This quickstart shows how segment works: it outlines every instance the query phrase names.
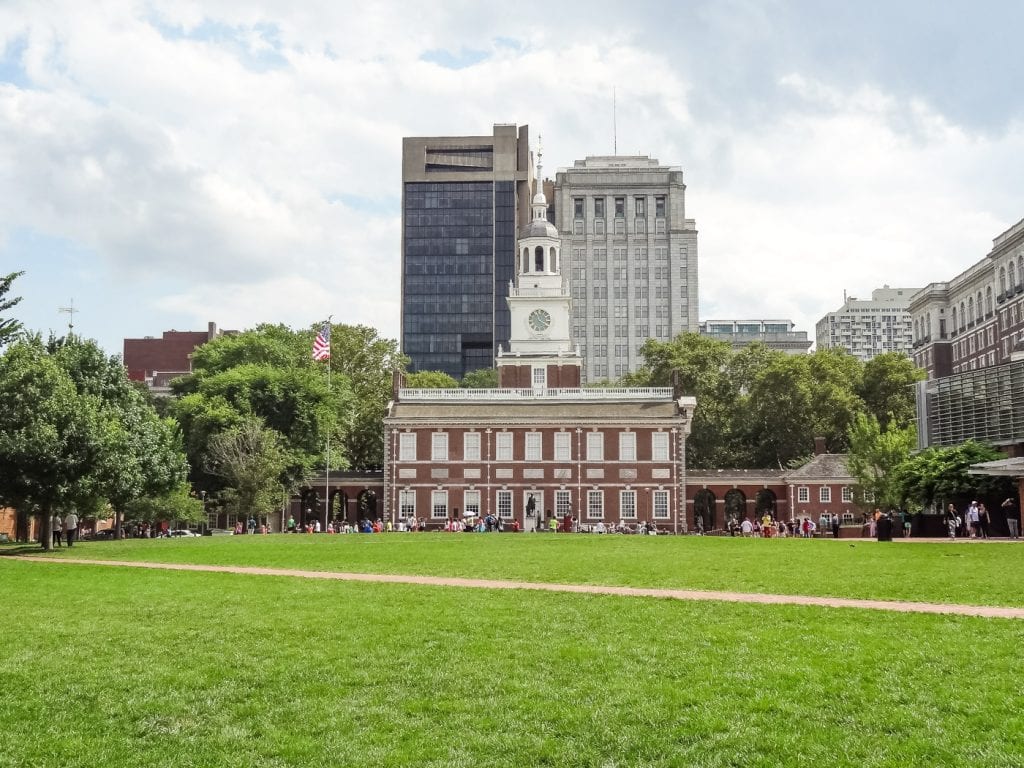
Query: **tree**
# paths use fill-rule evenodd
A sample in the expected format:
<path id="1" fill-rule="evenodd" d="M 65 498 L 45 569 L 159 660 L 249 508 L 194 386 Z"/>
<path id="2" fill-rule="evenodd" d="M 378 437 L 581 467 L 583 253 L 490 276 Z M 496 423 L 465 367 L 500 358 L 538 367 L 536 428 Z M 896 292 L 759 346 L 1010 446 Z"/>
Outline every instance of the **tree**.
<path id="1" fill-rule="evenodd" d="M 697 398 L 697 408 L 694 415 L 691 435 L 687 442 L 687 464 L 696 468 L 706 468 L 716 466 L 735 466 L 739 457 L 735 427 L 738 390 L 728 375 L 728 365 L 732 357 L 730 344 L 692 333 L 685 333 L 665 343 L 650 338 L 642 347 L 646 374 L 638 372 L 627 379 L 631 386 L 650 386 L 671 387 Z"/>
<path id="2" fill-rule="evenodd" d="M 945 503 L 967 496 L 994 498 L 1004 498 L 1012 492 L 1010 480 L 1002 477 L 969 475 L 968 470 L 973 464 L 1004 459 L 1005 455 L 994 448 L 972 441 L 968 441 L 958 446 L 926 449 L 902 462 L 894 471 L 894 485 L 902 506 L 916 505 L 941 508 Z"/>
<path id="3" fill-rule="evenodd" d="M 218 338 L 195 350 L 192 375 L 176 380 L 171 387 L 180 396 L 169 409 L 183 429 L 195 487 L 212 494 L 222 489 L 225 478 L 208 472 L 210 443 L 216 436 L 238 427 L 252 415 L 279 435 L 287 460 L 287 484 L 297 483 L 308 476 L 313 467 L 324 464 L 327 444 L 330 440 L 332 468 L 348 466 L 346 442 L 356 410 L 348 376 L 342 373 L 333 376 L 328 388 L 327 372 L 311 358 L 312 332 L 296 332 L 279 325 L 263 325 L 251 331 Z"/>
<path id="4" fill-rule="evenodd" d="M 254 516 L 262 517 L 275 507 L 282 496 L 293 491 L 297 484 L 288 471 L 290 458 L 280 434 L 266 427 L 258 417 L 248 416 L 229 430 L 213 436 L 208 447 L 206 468 L 209 473 L 223 478 L 224 482 L 221 498 L 227 508 L 244 517 Z"/>
<path id="5" fill-rule="evenodd" d="M 61 338 L 51 338 L 48 347 L 50 354 L 68 374 L 80 396 L 96 398 L 103 429 L 102 438 L 103 449 L 91 478 L 90 486 L 93 496 L 89 508 L 100 509 L 108 504 L 114 509 L 116 537 L 120 538 L 122 516 L 127 503 L 142 496 L 164 496 L 185 482 L 188 468 L 176 422 L 158 415 L 151 402 L 128 378 L 119 358 L 107 356 L 94 341 L 71 335 Z"/>
<path id="6" fill-rule="evenodd" d="M 462 378 L 461 385 L 463 388 L 476 389 L 482 389 L 497 388 L 499 383 L 498 371 L 494 368 L 482 368 L 468 373 Z"/>
<path id="7" fill-rule="evenodd" d="M 397 341 L 379 337 L 376 330 L 367 326 L 337 324 L 332 326 L 332 370 L 347 377 L 353 397 L 352 414 L 344 440 L 344 447 L 351 466 L 357 469 L 371 469 L 383 466 L 384 443 L 381 423 L 392 395 L 394 372 L 405 370 L 409 359 L 399 353 Z M 310 345 L 315 331 L 309 333 Z"/>
<path id="8" fill-rule="evenodd" d="M 460 387 L 459 382 L 448 374 L 440 371 L 420 371 L 422 372 L 407 373 L 405 376 L 405 387 L 413 389 L 455 389 Z"/>
<path id="9" fill-rule="evenodd" d="M 338 400 L 331 408 L 335 425 L 332 435 L 332 464 L 363 469 L 383 466 L 383 441 L 381 422 L 392 394 L 393 373 L 404 369 L 407 359 L 398 352 L 397 341 L 379 338 L 375 329 L 365 326 L 334 324 L 331 331 L 331 355 L 332 391 Z M 204 391 L 205 380 L 244 365 L 252 365 L 268 370 L 310 370 L 326 382 L 325 363 L 312 361 L 311 350 L 319 325 L 298 332 L 281 325 L 262 325 L 237 335 L 219 337 L 197 349 L 193 356 L 193 374 L 172 384 L 173 391 L 181 397 Z M 204 465 L 195 437 L 186 425 L 186 439 L 194 468 Z M 193 401 L 188 410 L 206 412 L 236 407 L 237 403 L 229 399 L 224 402 L 200 408 Z M 317 455 L 322 455 L 325 440 L 321 440 Z M 290 432 L 282 429 L 282 433 L 290 441 Z M 175 415 L 184 419 L 180 410 L 175 408 Z M 239 407 L 239 415 L 247 411 Z"/>
<path id="10" fill-rule="evenodd" d="M 914 422 L 916 417 L 916 406 L 914 384 L 925 377 L 925 371 L 915 366 L 911 359 L 902 353 L 885 353 L 870 360 L 864 366 L 862 379 L 858 392 L 868 412 L 874 415 L 883 430 L 891 423 L 904 427 Z"/>
<path id="11" fill-rule="evenodd" d="M 190 523 L 203 522 L 205 511 L 203 501 L 194 497 L 186 482 L 159 496 L 145 496 L 134 499 L 125 505 L 125 519 L 141 522 L 154 523 L 163 520 Z"/>
<path id="12" fill-rule="evenodd" d="M 19 516 L 39 515 L 41 523 L 41 543 L 44 549 L 51 549 L 51 519 L 54 513 L 92 505 L 99 494 L 96 481 L 97 471 L 103 458 L 105 423 L 101 415 L 99 397 L 79 394 L 71 377 L 45 349 L 37 337 L 11 344 L 0 359 L 0 502 L 17 510 Z"/>
<path id="13" fill-rule="evenodd" d="M 873 414 L 858 413 L 849 430 L 849 440 L 850 446 L 847 459 L 847 466 L 857 482 L 854 492 L 857 503 L 864 503 L 865 497 L 874 499 L 875 503 L 886 509 L 903 505 L 897 482 L 896 468 L 908 459 L 916 443 L 916 431 L 913 425 L 902 428 L 891 422 L 884 430 Z"/>
<path id="14" fill-rule="evenodd" d="M 847 433 L 855 415 L 863 409 L 863 403 L 855 393 L 861 370 L 859 360 L 840 350 L 821 350 L 811 355 L 785 355 L 772 359 L 766 368 L 755 375 L 750 391 L 749 444 L 754 448 L 754 466 L 785 466 L 793 459 L 807 454 L 817 437 L 823 437 L 829 452 L 843 452 L 847 446 Z"/>
<path id="15" fill-rule="evenodd" d="M 12 318 L 5 318 L 1 315 L 21 302 L 21 296 L 9 299 L 4 298 L 10 289 L 14 280 L 23 275 L 23 271 L 10 273 L 0 278 L 0 348 L 15 339 L 22 329 L 21 323 Z"/>

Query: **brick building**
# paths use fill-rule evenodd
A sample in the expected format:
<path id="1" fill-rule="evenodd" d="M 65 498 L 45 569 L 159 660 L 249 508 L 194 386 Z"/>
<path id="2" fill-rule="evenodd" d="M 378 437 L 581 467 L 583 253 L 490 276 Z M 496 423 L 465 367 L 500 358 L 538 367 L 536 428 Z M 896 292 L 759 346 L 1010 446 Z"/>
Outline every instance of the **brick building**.
<path id="1" fill-rule="evenodd" d="M 191 355 L 196 348 L 210 341 L 223 333 L 231 334 L 237 331 L 219 331 L 215 323 L 210 322 L 206 331 L 165 331 L 160 338 L 123 339 L 123 361 L 130 380 L 144 382 L 156 393 L 167 393 L 170 380 L 191 373 Z"/>
<path id="2" fill-rule="evenodd" d="M 491 515 L 530 531 L 545 517 L 573 515 L 583 524 L 654 521 L 674 530 L 685 529 L 685 504 L 680 492 L 685 474 L 685 444 L 696 401 L 665 388 L 635 389 L 580 389 L 582 358 L 571 337 L 571 297 L 563 281 L 561 243 L 557 230 L 547 221 L 547 197 L 540 191 L 533 197 L 533 220 L 520 231 L 516 251 L 516 280 L 507 297 L 511 331 L 508 350 L 498 349 L 499 389 L 398 390 L 385 418 L 384 515 L 393 520 L 419 519 L 438 527 L 451 517 Z"/>

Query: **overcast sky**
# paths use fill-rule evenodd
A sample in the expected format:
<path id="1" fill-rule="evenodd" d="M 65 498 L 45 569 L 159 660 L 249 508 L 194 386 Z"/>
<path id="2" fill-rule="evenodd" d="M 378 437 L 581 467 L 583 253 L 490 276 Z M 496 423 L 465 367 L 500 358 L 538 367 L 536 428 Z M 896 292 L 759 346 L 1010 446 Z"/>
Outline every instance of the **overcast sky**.
<path id="1" fill-rule="evenodd" d="M 844 289 L 863 298 L 882 284 L 909 288 L 952 277 L 988 253 L 994 237 L 1024 217 L 1024 2 L 584 2 L 578 3 L 378 2 L 272 2 L 216 0 L 161 2 L 6 1 L 0 9 L 0 273 L 25 269 L 11 293 L 25 297 L 16 314 L 33 330 L 63 329 L 68 319 L 57 310 L 74 300 L 76 330 L 119 354 L 123 337 L 158 335 L 166 329 L 243 328 L 265 321 L 304 327 L 332 313 L 336 321 L 369 324 L 395 339 L 399 331 L 401 138 L 406 135 L 489 134 L 494 122 L 526 123 L 543 138 L 546 176 L 581 157 L 612 151 L 612 90 L 617 89 L 619 153 L 646 154 L 685 170 L 687 213 L 699 227 L 700 318 L 790 318 L 813 338 L 815 320 L 842 303 Z"/>

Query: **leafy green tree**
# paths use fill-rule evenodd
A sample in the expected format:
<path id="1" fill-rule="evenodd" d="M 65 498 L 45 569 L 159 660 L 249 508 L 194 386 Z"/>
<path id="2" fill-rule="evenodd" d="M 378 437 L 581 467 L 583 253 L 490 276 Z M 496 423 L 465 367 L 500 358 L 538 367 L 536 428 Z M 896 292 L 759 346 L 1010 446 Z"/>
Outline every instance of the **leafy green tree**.
<path id="1" fill-rule="evenodd" d="M 497 388 L 499 382 L 498 371 L 494 368 L 484 368 L 467 373 L 462 379 L 461 384 L 462 388 L 481 389 Z"/>
<path id="2" fill-rule="evenodd" d="M 51 355 L 71 378 L 80 396 L 96 398 L 102 423 L 103 450 L 91 479 L 92 501 L 88 506 L 96 510 L 110 504 L 114 511 L 116 536 L 120 537 L 122 515 L 126 505 L 140 496 L 163 496 L 186 480 L 188 469 L 177 424 L 173 420 L 160 417 L 147 397 L 129 380 L 119 358 L 106 355 L 95 342 L 70 335 L 62 338 L 51 338 L 48 347 Z"/>
<path id="3" fill-rule="evenodd" d="M 324 465 L 327 445 L 330 440 L 332 468 L 348 466 L 347 441 L 357 411 L 348 376 L 339 371 L 328 385 L 325 366 L 312 360 L 312 331 L 295 332 L 281 325 L 265 325 L 240 334 L 220 337 L 195 350 L 192 375 L 176 380 L 171 387 L 180 397 L 169 408 L 182 427 L 196 487 L 213 494 L 223 488 L 224 476 L 210 473 L 209 447 L 216 436 L 239 427 L 251 415 L 281 436 L 281 447 L 287 458 L 284 483 L 290 485 L 302 481 L 314 467 Z"/>
<path id="4" fill-rule="evenodd" d="M 382 421 L 393 392 L 393 378 L 396 371 L 405 370 L 409 359 L 399 353 L 396 340 L 381 338 L 376 330 L 368 326 L 336 324 L 332 326 L 332 351 L 331 364 L 333 372 L 347 377 L 353 398 L 351 412 L 344 439 L 344 450 L 351 467 L 357 469 L 382 468 L 384 443 L 382 429 Z M 310 346 L 315 331 L 309 333 Z"/>
<path id="5" fill-rule="evenodd" d="M 940 509 L 946 503 L 968 496 L 991 498 L 1004 498 L 1012 492 L 1010 480 L 1002 477 L 969 475 L 968 470 L 973 464 L 1004 459 L 1005 455 L 992 447 L 972 441 L 968 441 L 958 446 L 926 449 L 902 462 L 894 471 L 894 488 L 903 506 L 919 505 L 926 508 L 933 507 Z"/>
<path id="6" fill-rule="evenodd" d="M 405 376 L 405 387 L 412 389 L 455 389 L 460 387 L 459 382 L 448 374 L 441 371 L 420 371 L 422 372 L 407 373 Z"/>
<path id="7" fill-rule="evenodd" d="M 697 408 L 694 415 L 692 432 L 687 444 L 687 462 L 694 467 L 735 466 L 743 462 L 736 429 L 736 414 L 739 390 L 729 376 L 728 365 L 732 358 L 732 350 L 728 343 L 692 333 L 684 333 L 667 342 L 649 339 L 642 348 L 647 376 L 640 372 L 628 378 L 629 385 L 670 387 L 697 398 Z"/>
<path id="8" fill-rule="evenodd" d="M 182 483 L 169 491 L 159 496 L 145 496 L 134 499 L 125 505 L 125 516 L 127 520 L 152 523 L 163 520 L 187 523 L 204 522 L 204 505 L 201 500 L 194 497 L 186 483 Z"/>
<path id="9" fill-rule="evenodd" d="M 866 496 L 885 509 L 903 506 L 895 470 L 910 457 L 911 450 L 916 446 L 916 430 L 913 425 L 901 428 L 891 423 L 883 430 L 874 414 L 857 413 L 849 430 L 849 448 L 847 460 L 848 468 L 857 481 L 854 492 L 857 503 L 863 504 Z"/>
<path id="10" fill-rule="evenodd" d="M 212 437 L 206 453 L 206 468 L 209 473 L 223 478 L 224 486 L 220 495 L 225 507 L 243 517 L 264 517 L 277 507 L 281 497 L 297 488 L 297 480 L 289 473 L 291 457 L 280 434 L 266 427 L 257 416 L 246 416 L 235 426 Z"/>
<path id="11" fill-rule="evenodd" d="M 810 355 L 784 355 L 771 360 L 766 368 L 756 374 L 750 390 L 749 405 L 750 445 L 754 448 L 753 458 L 755 466 L 785 466 L 793 459 L 807 454 L 817 437 L 825 438 L 827 450 L 838 453 L 846 450 L 848 443 L 848 430 L 856 414 L 863 410 L 863 403 L 854 391 L 859 382 L 860 362 L 840 350 L 822 350 Z"/>
<path id="12" fill-rule="evenodd" d="M 71 377 L 46 350 L 37 337 L 11 344 L 0 359 L 0 504 L 16 509 L 20 516 L 36 515 L 40 517 L 43 549 L 51 549 L 51 518 L 54 513 L 92 505 L 99 494 L 96 477 L 103 458 L 106 423 L 101 414 L 99 397 L 92 395 L 79 395 Z"/>
<path id="13" fill-rule="evenodd" d="M 3 317 L 2 314 L 15 306 L 21 301 L 21 297 L 6 299 L 4 298 L 9 291 L 15 279 L 23 275 L 23 271 L 10 273 L 0 278 L 0 348 L 12 341 L 20 333 L 22 326 L 16 319 Z"/>
<path id="14" fill-rule="evenodd" d="M 868 412 L 874 415 L 883 430 L 891 423 L 904 427 L 913 423 L 916 418 L 916 406 L 914 384 L 925 378 L 925 371 L 915 366 L 910 358 L 900 353 L 886 353 L 873 358 L 864 365 L 863 374 L 858 393 L 863 401 Z"/>

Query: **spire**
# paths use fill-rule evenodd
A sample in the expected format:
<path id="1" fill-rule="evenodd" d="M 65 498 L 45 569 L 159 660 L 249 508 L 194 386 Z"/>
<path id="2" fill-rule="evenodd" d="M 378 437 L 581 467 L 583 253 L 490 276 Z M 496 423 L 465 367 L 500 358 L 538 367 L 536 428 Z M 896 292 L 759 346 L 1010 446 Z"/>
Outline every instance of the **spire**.
<path id="1" fill-rule="evenodd" d="M 538 133 L 537 161 L 535 182 L 537 191 L 534 196 L 532 205 L 533 209 L 533 220 L 536 221 L 540 220 L 547 221 L 547 202 L 543 190 L 542 163 L 543 150 L 541 144 L 541 137 Z"/>
<path id="2" fill-rule="evenodd" d="M 536 177 L 539 184 L 542 180 L 542 158 L 543 154 L 542 143 L 542 138 L 538 133 L 537 165 L 536 172 Z"/>

